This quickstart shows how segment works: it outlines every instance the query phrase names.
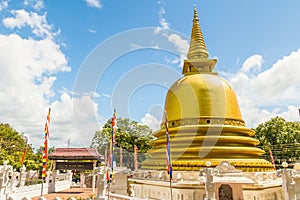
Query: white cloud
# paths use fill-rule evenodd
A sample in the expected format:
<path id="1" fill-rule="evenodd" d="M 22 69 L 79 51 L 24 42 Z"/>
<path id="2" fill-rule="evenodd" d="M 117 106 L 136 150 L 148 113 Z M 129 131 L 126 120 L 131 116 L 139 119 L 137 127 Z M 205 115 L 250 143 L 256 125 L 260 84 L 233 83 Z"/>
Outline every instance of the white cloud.
<path id="1" fill-rule="evenodd" d="M 183 65 L 184 60 L 186 59 L 189 47 L 189 44 L 187 40 L 181 38 L 179 35 L 175 34 L 171 34 L 168 36 L 168 40 L 175 46 L 176 50 L 179 54 L 179 59 L 178 57 L 172 60 L 173 63 L 178 63 L 181 68 Z"/>
<path id="2" fill-rule="evenodd" d="M 98 117 L 96 113 L 98 112 L 98 104 L 95 103 L 90 96 L 84 96 L 76 98 L 72 98 L 66 93 L 62 93 L 60 99 L 51 104 L 52 111 L 51 130 L 51 137 L 54 137 L 55 141 L 61 141 L 59 143 L 54 143 L 56 147 L 64 145 L 61 142 L 62 141 L 65 141 L 64 146 L 66 145 L 66 141 L 71 140 L 71 146 L 89 146 L 95 131 L 100 129 L 100 126 L 97 121 Z M 100 123 L 104 122 L 100 119 Z"/>
<path id="3" fill-rule="evenodd" d="M 111 95 L 104 93 L 102 93 L 102 97 L 103 96 L 107 98 L 111 98 Z"/>
<path id="4" fill-rule="evenodd" d="M 246 60 L 243 64 L 242 69 L 241 67 L 241 72 L 246 73 L 256 73 L 261 71 L 261 68 L 264 61 L 262 56 L 260 55 L 254 55 L 252 56 L 247 59 Z"/>
<path id="5" fill-rule="evenodd" d="M 88 6 L 92 7 L 101 8 L 102 6 L 100 2 L 100 0 L 85 0 Z"/>
<path id="6" fill-rule="evenodd" d="M 49 106 L 49 98 L 53 96 L 54 92 L 52 87 L 56 78 L 53 74 L 57 72 L 61 72 L 70 71 L 70 67 L 67 66 L 67 61 L 64 55 L 60 50 L 59 46 L 51 40 L 47 39 L 42 40 L 24 39 L 15 33 L 10 35 L 0 35 L 0 68 L 1 80 L 3 80 L 0 85 L 0 101 L 1 105 L 0 112 L 0 121 L 10 123 L 24 133 L 37 133 L 36 130 L 38 124 L 42 124 L 41 119 L 44 108 Z"/>
<path id="7" fill-rule="evenodd" d="M 11 11 L 14 16 L 3 20 L 5 27 L 12 29 L 29 27 L 32 32 L 27 38 L 22 37 L 22 30 L 8 35 L 0 35 L 0 76 L 1 80 L 0 87 L 0 122 L 11 124 L 17 131 L 22 132 L 29 137 L 29 141 L 36 148 L 42 145 L 44 125 L 47 113 L 49 107 L 51 107 L 50 142 L 50 146 L 54 146 L 58 147 L 67 146 L 67 140 L 71 139 L 71 146 L 76 146 L 89 145 L 91 138 L 96 130 L 99 130 L 99 123 L 102 123 L 101 118 L 96 114 L 98 110 L 98 104 L 94 102 L 92 97 L 99 97 L 99 94 L 91 92 L 84 94 L 74 94 L 74 97 L 70 96 L 68 92 L 63 90 L 59 98 L 54 88 L 54 84 L 57 79 L 57 73 L 68 72 L 71 70 L 65 55 L 61 50 L 61 45 L 55 42 L 55 36 L 60 33 L 54 33 L 52 26 L 49 25 L 46 19 L 46 13 L 42 17 L 36 13 L 23 10 Z M 31 35 L 37 35 L 42 38 L 36 39 Z"/>
<path id="8" fill-rule="evenodd" d="M 296 50 L 289 55 L 284 57 L 276 62 L 272 67 L 265 71 L 257 75 L 253 83 L 253 87 L 257 90 L 257 95 L 271 100 L 275 100 L 275 103 L 279 103 L 283 101 L 285 102 L 292 101 L 300 100 L 300 94 L 299 96 L 300 86 L 300 81 L 299 77 L 300 71 L 300 49 Z M 269 100 L 265 103 L 271 103 Z"/>
<path id="9" fill-rule="evenodd" d="M 1 1 L 0 4 L 0 11 L 2 11 L 2 10 L 7 8 L 8 6 L 8 1 Z"/>
<path id="10" fill-rule="evenodd" d="M 130 44 L 130 47 L 133 49 L 138 49 L 143 48 L 143 46 L 138 44 L 132 44 L 134 43 Z"/>
<path id="11" fill-rule="evenodd" d="M 170 42 L 174 44 L 177 49 L 178 52 L 184 55 L 185 54 L 187 54 L 189 48 L 189 44 L 187 40 L 181 38 L 179 35 L 175 34 L 170 34 L 168 37 L 168 39 Z"/>
<path id="12" fill-rule="evenodd" d="M 57 34 L 52 32 L 52 26 L 48 24 L 46 18 L 46 14 L 42 15 L 38 15 L 37 13 L 33 12 L 28 12 L 23 9 L 21 10 L 15 10 L 11 11 L 11 14 L 15 16 L 14 17 L 10 17 L 3 19 L 3 23 L 6 28 L 11 28 L 9 29 L 18 28 L 20 29 L 26 26 L 28 26 L 32 29 L 32 33 L 39 37 L 43 38 L 47 37 L 51 39 Z"/>
<path id="13" fill-rule="evenodd" d="M 279 114 L 282 117 L 288 121 L 299 121 L 299 110 L 298 110 L 300 107 L 300 106 L 298 106 L 290 105 L 286 107 L 288 108 L 287 111 L 285 111 Z"/>
<path id="14" fill-rule="evenodd" d="M 169 28 L 169 23 L 167 22 L 165 18 L 160 18 L 159 22 L 161 26 L 162 29 L 165 30 L 169 30 L 170 26 Z"/>
<path id="15" fill-rule="evenodd" d="M 288 120 L 293 121 L 299 120 L 298 108 L 300 107 L 300 81 L 299 77 L 300 71 L 300 49 L 297 50 L 279 60 L 268 69 L 260 72 L 263 61 L 263 57 L 259 55 L 252 56 L 245 61 L 240 70 L 235 74 L 224 74 L 227 78 L 235 90 L 237 94 L 242 113 L 246 122 L 249 126 L 254 127 L 261 123 L 266 121 L 275 116 L 281 116 Z"/>
<path id="16" fill-rule="evenodd" d="M 44 4 L 43 0 L 25 0 L 24 3 L 25 6 L 30 6 L 36 10 L 40 10 L 40 9 L 44 8 Z"/>
<path id="17" fill-rule="evenodd" d="M 157 34 L 161 32 L 164 32 L 164 34 L 168 32 L 167 31 L 170 29 L 170 25 L 164 17 L 165 11 L 165 10 L 162 6 L 160 1 L 158 1 L 159 6 L 160 4 L 160 9 L 158 13 L 158 17 L 160 26 L 156 27 L 156 29 L 154 31 L 155 34 Z"/>
<path id="18" fill-rule="evenodd" d="M 96 33 L 96 30 L 94 29 L 89 29 L 87 30 L 91 33 Z"/>
<path id="19" fill-rule="evenodd" d="M 141 120 L 142 124 L 144 124 L 148 126 L 149 126 L 149 127 L 152 131 L 156 131 L 160 129 L 160 123 L 157 118 L 156 118 L 152 115 L 148 113 L 146 113 L 144 117 Z"/>
<path id="20" fill-rule="evenodd" d="M 174 58 L 166 58 L 167 63 L 176 64 L 178 64 L 181 68 L 183 65 L 183 63 L 186 58 L 186 56 L 188 52 L 189 45 L 188 41 L 184 39 L 180 36 L 177 34 L 171 33 L 173 34 L 168 33 L 170 28 L 170 24 L 169 24 L 164 16 L 166 12 L 163 6 L 164 6 L 165 2 L 163 1 L 158 1 L 157 3 L 159 4 L 160 8 L 159 12 L 158 13 L 158 17 L 160 26 L 156 27 L 154 31 L 154 34 L 158 34 L 160 33 L 165 37 L 167 37 L 169 42 L 170 42 L 175 46 L 176 50 L 179 54 L 179 56 L 177 56 Z"/>

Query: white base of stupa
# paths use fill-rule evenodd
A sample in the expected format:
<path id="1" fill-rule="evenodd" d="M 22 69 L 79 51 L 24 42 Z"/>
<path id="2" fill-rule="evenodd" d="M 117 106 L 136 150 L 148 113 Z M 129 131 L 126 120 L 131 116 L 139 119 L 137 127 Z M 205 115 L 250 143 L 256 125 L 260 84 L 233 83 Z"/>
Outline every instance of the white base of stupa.
<path id="1" fill-rule="evenodd" d="M 277 176 L 276 177 L 276 172 L 250 172 L 244 173 L 234 169 L 233 171 L 223 171 L 219 168 L 222 172 L 214 175 L 213 180 L 208 188 L 212 191 L 211 195 L 208 199 L 206 196 L 206 189 L 205 182 L 207 181 L 206 174 L 203 175 L 196 171 L 177 171 L 173 172 L 172 191 L 172 200 L 197 200 L 210 199 L 223 200 L 222 196 L 225 196 L 221 190 L 230 190 L 230 199 L 235 200 L 235 199 L 252 200 L 264 199 L 265 200 L 283 200 L 284 196 L 282 186 L 282 178 Z M 131 180 L 133 183 L 134 198 L 147 199 L 167 200 L 171 199 L 171 192 L 169 178 L 168 174 L 164 171 L 148 170 L 137 170 Z M 207 173 L 212 171 L 206 171 Z"/>
<path id="2" fill-rule="evenodd" d="M 229 184 L 233 188 L 233 196 L 238 196 L 242 195 L 244 200 L 258 200 L 256 199 L 272 200 L 276 199 L 279 200 L 284 199 L 282 189 L 281 182 L 281 178 L 277 178 L 275 179 L 268 179 L 256 183 L 248 184 L 243 184 L 235 183 L 230 180 L 224 184 Z M 158 178 L 160 174 L 166 172 L 158 171 L 140 171 L 140 173 L 151 173 L 151 177 L 143 179 L 139 178 L 135 178 L 129 179 L 134 182 L 134 197 L 144 199 L 152 199 L 167 200 L 171 199 L 170 196 L 171 193 L 169 181 Z M 176 177 L 179 173 L 182 178 L 182 180 L 174 179 L 172 183 L 172 194 L 173 200 L 196 200 L 205 199 L 206 196 L 205 183 L 202 179 L 200 181 L 199 172 L 191 172 L 182 171 L 178 172 L 172 172 Z M 250 173 L 246 174 L 254 177 L 259 175 L 264 176 L 273 176 L 272 172 L 268 172 L 264 173 Z M 219 200 L 218 192 L 218 188 L 223 184 L 217 182 L 215 185 L 215 199 Z M 242 189 L 242 194 L 234 194 L 239 193 L 238 190 L 234 190 L 236 188 L 238 189 L 240 186 Z"/>

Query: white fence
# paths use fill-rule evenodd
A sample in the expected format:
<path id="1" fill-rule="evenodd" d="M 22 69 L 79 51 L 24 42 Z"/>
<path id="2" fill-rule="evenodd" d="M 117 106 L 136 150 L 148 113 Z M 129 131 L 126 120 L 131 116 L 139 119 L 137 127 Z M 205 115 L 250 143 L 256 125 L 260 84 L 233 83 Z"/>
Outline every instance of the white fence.
<path id="1" fill-rule="evenodd" d="M 30 198 L 38 196 L 42 195 L 41 194 L 42 188 L 42 184 L 38 184 L 34 185 L 24 186 L 14 188 L 13 191 L 10 191 L 8 196 L 12 197 L 12 199 L 21 199 L 25 197 Z M 59 191 L 65 190 L 70 188 L 70 181 L 68 180 L 63 180 L 65 181 L 60 181 L 53 183 L 47 183 L 43 184 L 43 194 L 46 194 Z"/>
<path id="2" fill-rule="evenodd" d="M 25 198 L 30 199 L 33 197 L 40 196 L 42 193 L 45 194 L 56 192 L 68 189 L 70 188 L 72 181 L 72 173 L 60 174 L 55 173 L 51 175 L 51 172 L 47 172 L 47 177 L 45 183 L 41 184 L 29 185 L 25 185 L 26 176 L 27 172 L 26 173 L 25 168 L 21 169 L 21 173 L 14 172 L 12 166 L 5 164 L 2 166 L 0 166 L 0 200 L 12 199 L 19 200 Z"/>

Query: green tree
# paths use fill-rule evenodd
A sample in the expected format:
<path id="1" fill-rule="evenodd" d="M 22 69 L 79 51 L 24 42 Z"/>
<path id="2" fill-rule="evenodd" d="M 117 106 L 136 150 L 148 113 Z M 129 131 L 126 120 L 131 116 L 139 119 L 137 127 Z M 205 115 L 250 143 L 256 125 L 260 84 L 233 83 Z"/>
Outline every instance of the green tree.
<path id="1" fill-rule="evenodd" d="M 116 140 L 114 158 L 118 165 L 120 156 L 119 151 L 121 146 L 123 153 L 122 152 L 123 159 L 123 165 L 128 167 L 133 168 L 134 164 L 133 163 L 133 153 L 135 144 L 138 148 L 138 154 L 139 152 L 138 159 L 139 163 L 146 159 L 146 152 L 153 147 L 149 144 L 154 138 L 151 130 L 148 126 L 139 124 L 138 122 L 129 120 L 128 118 L 122 119 L 124 118 L 117 118 L 117 127 Z M 109 119 L 102 128 L 102 130 L 96 132 L 93 137 L 91 147 L 96 147 L 101 155 L 105 155 L 108 151 L 112 132 L 111 119 Z"/>
<path id="2" fill-rule="evenodd" d="M 26 138 L 23 133 L 21 135 L 8 124 L 2 124 L 1 122 L 0 127 L 0 164 L 3 164 L 4 161 L 8 161 L 10 165 L 11 165 L 18 170 L 21 166 L 21 161 L 24 150 L 26 147 Z M 27 148 L 30 153 L 32 150 L 29 145 Z"/>
<path id="3" fill-rule="evenodd" d="M 41 153 L 38 149 L 36 154 L 33 148 L 32 149 L 32 145 L 27 143 L 27 139 L 24 135 L 23 133 L 19 133 L 15 130 L 8 124 L 6 124 L 0 123 L 0 166 L 4 161 L 8 161 L 10 166 L 11 164 L 15 169 L 19 170 L 21 167 L 21 162 L 24 151 L 26 148 L 26 155 L 24 165 L 25 165 L 27 169 L 38 170 L 40 170 L 42 166 L 42 162 Z"/>
<path id="4" fill-rule="evenodd" d="M 284 161 L 291 162 L 295 162 L 300 160 L 300 122 L 289 122 L 284 119 L 280 117 L 275 117 L 268 121 L 259 125 L 258 127 L 254 129 L 255 133 L 254 137 L 260 141 L 260 147 L 267 153 L 264 155 L 267 160 L 271 160 L 269 152 L 271 150 L 274 158 L 276 162 L 276 164 L 280 164 Z"/>

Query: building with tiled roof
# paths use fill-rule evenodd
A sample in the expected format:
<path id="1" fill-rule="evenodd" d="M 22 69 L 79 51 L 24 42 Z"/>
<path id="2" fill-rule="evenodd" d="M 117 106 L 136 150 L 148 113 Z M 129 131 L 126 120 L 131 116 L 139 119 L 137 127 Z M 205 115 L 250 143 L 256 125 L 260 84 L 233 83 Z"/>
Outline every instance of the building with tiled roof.
<path id="1" fill-rule="evenodd" d="M 101 160 L 103 159 L 103 155 L 100 155 L 97 150 L 96 148 L 57 148 L 50 154 L 49 155 L 49 159 L 52 160 Z"/>

